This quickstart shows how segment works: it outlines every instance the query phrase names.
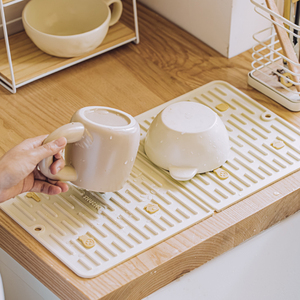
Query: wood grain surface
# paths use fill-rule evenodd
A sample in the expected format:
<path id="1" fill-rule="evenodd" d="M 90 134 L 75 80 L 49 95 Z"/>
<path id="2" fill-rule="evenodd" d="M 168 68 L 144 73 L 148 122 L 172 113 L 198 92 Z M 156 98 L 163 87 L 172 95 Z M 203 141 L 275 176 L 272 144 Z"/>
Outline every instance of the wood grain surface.
<path id="1" fill-rule="evenodd" d="M 44 78 L 18 89 L 17 94 L 13 94 L 0 87 L 0 155 L 26 138 L 49 133 L 58 127 L 68 122 L 75 111 L 84 106 L 93 105 L 109 106 L 126 111 L 134 116 L 201 86 L 214 80 L 224 80 L 231 84 L 296 126 L 300 127 L 300 113 L 291 112 L 247 85 L 247 75 L 251 68 L 251 50 L 230 59 L 225 58 L 191 35 L 143 6 L 138 5 L 141 44 L 129 44 Z M 92 279 L 84 279 L 77 276 L 4 213 L 0 210 L 0 245 L 3 249 L 61 299 L 120 300 L 134 300 L 141 299 L 172 281 L 287 217 L 300 209 L 300 171 L 289 176 L 221 212 L 216 214 L 103 274 Z M 124 5 L 129 5 L 125 0 Z"/>
<path id="2" fill-rule="evenodd" d="M 108 49 L 135 37 L 135 32 L 120 22 L 111 27 L 103 42 L 95 49 L 81 56 L 73 58 L 62 58 L 49 55 L 37 48 L 24 31 L 17 33 L 9 38 L 10 46 L 10 50 L 12 58 L 16 85 L 57 69 L 62 68 L 77 61 L 101 51 Z M 9 64 L 7 59 L 7 55 L 4 41 L 3 38 L 0 42 L 0 73 L 8 82 L 12 83 Z"/>

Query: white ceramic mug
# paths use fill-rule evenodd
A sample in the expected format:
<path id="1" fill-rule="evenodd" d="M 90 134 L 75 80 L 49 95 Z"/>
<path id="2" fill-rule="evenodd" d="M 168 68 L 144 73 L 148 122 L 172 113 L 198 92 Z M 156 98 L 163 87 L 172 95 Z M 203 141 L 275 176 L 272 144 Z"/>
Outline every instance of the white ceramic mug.
<path id="1" fill-rule="evenodd" d="M 41 172 L 50 179 L 66 181 L 70 181 L 77 186 L 89 190 L 100 192 L 114 192 L 120 190 L 126 182 L 129 176 L 137 154 L 140 140 L 140 130 L 138 122 L 130 115 L 122 111 L 108 107 L 94 106 L 82 108 L 75 113 L 71 119 L 71 123 L 64 125 L 53 132 L 45 139 L 44 144 L 62 136 L 66 137 L 68 143 L 65 150 L 65 158 L 66 166 L 54 176 L 50 171 L 50 166 L 53 161 L 53 157 L 46 158 L 38 164 Z"/>
<path id="2" fill-rule="evenodd" d="M 102 42 L 108 32 L 108 28 L 118 22 L 121 16 L 123 8 L 121 0 L 31 0 L 26 5 L 22 14 L 22 19 L 25 31 L 36 46 L 46 53 L 52 55 L 60 57 L 74 57 L 82 55 L 97 48 Z"/>

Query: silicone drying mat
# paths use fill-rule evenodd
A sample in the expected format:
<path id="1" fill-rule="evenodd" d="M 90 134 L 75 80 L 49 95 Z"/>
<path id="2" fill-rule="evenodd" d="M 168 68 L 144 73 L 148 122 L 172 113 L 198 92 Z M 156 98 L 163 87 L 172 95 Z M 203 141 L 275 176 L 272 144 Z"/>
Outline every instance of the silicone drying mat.
<path id="1" fill-rule="evenodd" d="M 123 262 L 133 256 L 198 222 L 250 195 L 268 185 L 299 169 L 300 165 L 300 131 L 295 127 L 227 83 L 222 81 L 214 81 L 136 117 L 141 127 L 141 145 L 130 178 L 123 189 L 115 193 L 102 194 L 80 190 L 70 184 L 69 192 L 51 197 L 39 194 L 41 201 L 37 202 L 23 194 L 2 204 L 1 208 L 12 218 L 79 276 L 87 278 L 93 277 Z M 208 106 L 221 117 L 229 133 L 231 150 L 228 161 L 221 167 L 229 173 L 229 178 L 221 181 L 213 171 L 196 175 L 191 181 L 177 182 L 170 177 L 168 173 L 152 164 L 143 152 L 143 142 L 148 128 L 156 114 L 171 103 L 184 100 L 195 101 Z M 97 245 L 87 250 L 77 238 L 82 235 L 86 235 L 94 239 Z M 147 213 L 143 208 L 149 203 L 158 204 L 160 210 L 153 214 Z M 270 146 L 275 139 L 283 141 L 285 145 L 281 150 Z M 218 111 L 215 106 L 225 102 L 229 107 L 225 112 Z M 91 206 L 94 201 L 97 205 Z"/>

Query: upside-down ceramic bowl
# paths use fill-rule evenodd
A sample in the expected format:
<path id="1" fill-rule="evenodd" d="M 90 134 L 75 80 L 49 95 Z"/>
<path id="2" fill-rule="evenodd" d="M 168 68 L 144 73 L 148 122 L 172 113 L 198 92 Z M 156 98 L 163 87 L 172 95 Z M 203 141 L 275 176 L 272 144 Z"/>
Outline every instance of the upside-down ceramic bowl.
<path id="1" fill-rule="evenodd" d="M 145 139 L 145 150 L 146 154 L 151 161 L 158 166 L 169 171 L 171 176 L 176 180 L 183 181 L 191 179 L 198 173 L 202 173 L 214 170 L 224 164 L 228 158 L 229 152 L 229 139 L 227 131 L 224 124 L 220 118 L 213 110 L 206 106 L 195 102 L 187 101 L 181 101 L 170 105 L 161 111 L 155 118 L 150 126 Z"/>
<path id="2" fill-rule="evenodd" d="M 54 56 L 63 57 L 74 57 L 82 55 L 98 47 L 102 42 L 108 32 L 108 28 L 116 23 L 120 18 L 122 11 L 122 4 L 121 0 L 31 0 L 26 5 L 22 13 L 22 19 L 25 31 L 36 46 L 46 53 Z M 113 3 L 112 10 L 109 6 Z"/>

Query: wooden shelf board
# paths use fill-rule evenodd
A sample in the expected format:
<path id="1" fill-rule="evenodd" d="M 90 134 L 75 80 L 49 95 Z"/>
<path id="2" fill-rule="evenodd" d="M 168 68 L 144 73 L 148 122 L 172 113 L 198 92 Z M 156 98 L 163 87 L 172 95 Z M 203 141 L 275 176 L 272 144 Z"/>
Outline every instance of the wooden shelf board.
<path id="1" fill-rule="evenodd" d="M 14 4 L 22 1 L 24 0 L 2 0 L 2 2 L 4 5 L 5 6 L 13 5 Z"/>
<path id="2" fill-rule="evenodd" d="M 61 58 L 52 56 L 45 53 L 35 46 L 25 33 L 25 30 L 9 37 L 10 48 L 16 85 L 20 84 L 26 81 L 31 80 L 46 73 L 52 72 L 55 70 L 76 62 L 101 51 L 104 51 L 109 48 L 132 39 L 136 36 L 135 32 L 120 22 L 110 28 L 108 33 L 101 45 L 95 49 L 81 56 L 72 58 Z M 11 82 L 11 76 L 6 51 L 4 38 L 0 42 L 0 74 L 10 82 Z"/>

